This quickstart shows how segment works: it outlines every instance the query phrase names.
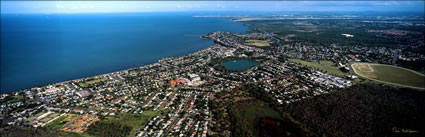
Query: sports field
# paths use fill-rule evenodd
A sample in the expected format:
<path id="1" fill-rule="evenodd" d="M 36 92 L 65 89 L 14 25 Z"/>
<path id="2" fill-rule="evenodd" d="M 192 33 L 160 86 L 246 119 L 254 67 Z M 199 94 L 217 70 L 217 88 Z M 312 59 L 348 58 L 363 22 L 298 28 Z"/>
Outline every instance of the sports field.
<path id="1" fill-rule="evenodd" d="M 355 73 L 360 76 L 366 78 L 385 83 L 390 84 L 401 86 L 421 89 L 425 89 L 425 77 L 424 75 L 409 69 L 399 67 L 395 66 L 381 64 L 359 63 L 352 63 L 351 66 Z"/>

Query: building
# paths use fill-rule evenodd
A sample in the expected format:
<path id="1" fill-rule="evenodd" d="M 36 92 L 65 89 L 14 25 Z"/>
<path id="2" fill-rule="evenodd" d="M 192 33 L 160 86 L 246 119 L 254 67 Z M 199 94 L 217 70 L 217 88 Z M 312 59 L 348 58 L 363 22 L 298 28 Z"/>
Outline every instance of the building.
<path id="1" fill-rule="evenodd" d="M 82 98 L 84 98 L 90 95 L 90 94 L 91 93 L 86 90 L 82 90 L 76 93 L 76 94 Z"/>

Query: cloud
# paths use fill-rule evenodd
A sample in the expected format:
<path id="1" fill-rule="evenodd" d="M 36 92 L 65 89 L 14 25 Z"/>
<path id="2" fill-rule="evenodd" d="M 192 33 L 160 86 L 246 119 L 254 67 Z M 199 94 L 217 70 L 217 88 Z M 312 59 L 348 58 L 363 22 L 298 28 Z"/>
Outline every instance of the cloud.
<path id="1" fill-rule="evenodd" d="M 398 5 L 399 3 L 395 1 L 390 1 L 392 2 L 385 2 L 384 5 Z"/>
<path id="2" fill-rule="evenodd" d="M 223 8 L 227 7 L 221 4 L 216 4 L 216 7 Z"/>
<path id="3" fill-rule="evenodd" d="M 341 1 L 335 1 L 331 2 L 327 1 L 252 1 L 247 2 L 235 1 L 169 1 L 165 2 L 151 1 L 124 1 L 120 2 L 114 1 L 62 1 L 55 2 L 51 1 L 26 1 L 22 2 L 12 1 L 1 1 L 1 9 L 2 13 L 45 13 L 49 12 L 54 13 L 70 13 L 101 12 L 123 12 L 168 11 L 420 11 L 424 12 L 423 1 Z"/>
<path id="4" fill-rule="evenodd" d="M 375 2 L 371 5 L 382 6 L 386 6 L 395 5 L 399 5 L 400 3 L 396 1 L 387 1 L 385 2 Z"/>
<path id="5" fill-rule="evenodd" d="M 175 7 L 180 8 L 199 8 L 202 6 L 198 4 L 187 4 L 185 5 L 178 5 Z"/>
<path id="6" fill-rule="evenodd" d="M 65 6 L 61 5 L 56 5 L 56 8 L 65 8 Z"/>

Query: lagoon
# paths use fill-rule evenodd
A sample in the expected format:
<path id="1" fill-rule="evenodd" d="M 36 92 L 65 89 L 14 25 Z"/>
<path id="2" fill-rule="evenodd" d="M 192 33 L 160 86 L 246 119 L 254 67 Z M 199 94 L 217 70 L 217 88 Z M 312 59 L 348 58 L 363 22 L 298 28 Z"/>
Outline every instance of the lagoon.
<path id="1" fill-rule="evenodd" d="M 237 59 L 239 60 L 235 60 L 227 61 L 220 64 L 226 68 L 226 69 L 234 71 L 243 71 L 248 69 L 261 63 L 259 62 L 247 59 Z"/>

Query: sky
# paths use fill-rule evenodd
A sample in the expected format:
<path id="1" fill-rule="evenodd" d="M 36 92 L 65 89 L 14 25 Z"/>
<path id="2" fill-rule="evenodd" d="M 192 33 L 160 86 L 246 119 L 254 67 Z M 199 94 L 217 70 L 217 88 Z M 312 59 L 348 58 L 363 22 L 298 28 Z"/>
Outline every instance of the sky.
<path id="1" fill-rule="evenodd" d="M 49 14 L 62 13 L 111 13 L 134 12 L 159 12 L 182 11 L 263 11 L 268 12 L 291 11 L 397 11 L 420 12 L 424 12 L 424 1 L 1 1 L 1 14 L 12 13 L 45 13 Z"/>

